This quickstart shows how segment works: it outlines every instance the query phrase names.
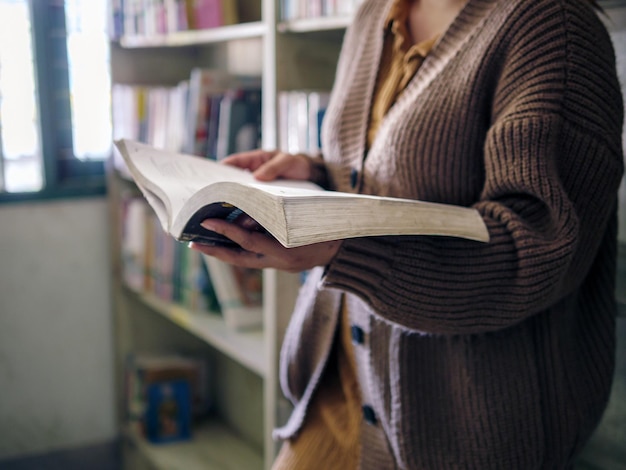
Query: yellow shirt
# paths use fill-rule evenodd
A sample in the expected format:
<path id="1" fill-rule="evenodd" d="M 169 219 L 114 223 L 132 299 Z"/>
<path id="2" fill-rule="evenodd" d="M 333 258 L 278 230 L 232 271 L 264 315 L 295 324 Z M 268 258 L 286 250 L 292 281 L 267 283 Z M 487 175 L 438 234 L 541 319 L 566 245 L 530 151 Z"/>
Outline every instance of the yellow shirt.
<path id="1" fill-rule="evenodd" d="M 310 404 L 306 420 L 297 438 L 285 442 L 273 466 L 273 470 L 354 469 L 358 468 L 359 450 L 359 431 L 362 419 L 362 410 L 347 309 L 343 307 L 340 319 L 340 332 L 318 389 Z M 408 15 L 411 0 L 395 0 L 388 19 L 381 61 L 374 93 L 367 138 L 368 148 L 373 141 L 381 121 L 407 85 L 436 41 L 436 38 L 413 45 L 407 26 Z"/>
<path id="2" fill-rule="evenodd" d="M 368 131 L 368 147 L 371 146 L 382 120 L 410 81 L 435 43 L 438 37 L 413 45 L 408 28 L 408 17 L 411 0 L 397 0 L 392 7 L 388 20 L 385 37 L 375 90 Z"/>

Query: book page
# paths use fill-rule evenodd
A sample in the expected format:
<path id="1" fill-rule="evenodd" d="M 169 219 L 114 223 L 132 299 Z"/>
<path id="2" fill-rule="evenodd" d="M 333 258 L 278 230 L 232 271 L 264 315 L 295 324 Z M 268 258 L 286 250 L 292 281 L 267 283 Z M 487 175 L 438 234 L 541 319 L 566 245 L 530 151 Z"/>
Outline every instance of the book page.
<path id="1" fill-rule="evenodd" d="M 251 172 L 204 158 L 164 151 L 136 142 L 124 141 L 127 150 L 126 155 L 130 169 L 134 168 L 134 174 L 152 183 L 151 189 L 156 192 L 153 186 L 160 188 L 169 198 L 171 213 L 177 213 L 189 198 L 204 187 L 220 182 L 233 182 L 256 187 L 260 189 L 275 188 L 272 192 L 284 195 L 287 193 L 297 195 L 300 191 L 304 191 L 303 195 L 310 195 L 311 190 L 324 191 L 316 185 L 308 181 L 280 180 L 264 183 L 255 179 Z M 283 192 L 276 188 L 284 188 Z"/>

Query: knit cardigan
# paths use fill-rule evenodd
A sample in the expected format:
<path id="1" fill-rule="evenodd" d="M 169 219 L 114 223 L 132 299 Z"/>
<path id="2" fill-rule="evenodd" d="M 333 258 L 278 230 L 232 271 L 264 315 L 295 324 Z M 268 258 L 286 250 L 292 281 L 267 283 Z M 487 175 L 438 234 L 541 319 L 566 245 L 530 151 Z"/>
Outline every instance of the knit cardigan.
<path id="1" fill-rule="evenodd" d="M 615 322 L 616 195 L 624 166 L 621 143 L 623 108 L 610 37 L 587 0 L 469 0 L 382 122 L 372 147 L 366 150 L 367 121 L 383 42 L 383 27 L 392 0 L 365 0 L 345 36 L 330 102 L 323 125 L 323 166 L 330 189 L 402 197 L 475 207 L 483 217 L 491 235 L 489 244 L 436 236 L 368 237 L 345 240 L 330 265 L 312 270 L 302 288 L 282 346 L 280 376 L 283 391 L 295 406 L 289 421 L 274 434 L 281 439 L 296 436 L 332 348 L 342 302 L 347 302 L 351 321 L 358 332 L 354 348 L 366 419 L 361 430 L 361 469 L 555 469 L 570 466 L 596 426 L 607 403 L 614 368 Z"/>

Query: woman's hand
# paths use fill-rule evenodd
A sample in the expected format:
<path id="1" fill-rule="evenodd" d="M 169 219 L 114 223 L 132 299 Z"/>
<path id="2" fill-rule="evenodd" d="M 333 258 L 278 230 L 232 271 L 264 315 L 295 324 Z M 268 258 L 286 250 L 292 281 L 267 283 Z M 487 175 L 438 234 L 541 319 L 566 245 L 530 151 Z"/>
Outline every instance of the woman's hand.
<path id="1" fill-rule="evenodd" d="M 240 249 L 191 243 L 190 247 L 207 255 L 215 257 L 227 263 L 248 268 L 273 268 L 290 272 L 297 272 L 307 270 L 317 266 L 323 266 L 328 264 L 338 251 L 341 241 L 335 241 L 320 243 L 294 248 L 285 248 L 274 238 L 267 234 L 256 231 L 250 231 L 243 227 L 220 219 L 206 219 L 201 225 L 205 228 L 225 236 L 239 245 Z"/>
<path id="2" fill-rule="evenodd" d="M 243 152 L 231 155 L 222 160 L 223 163 L 249 170 L 259 181 L 270 181 L 281 178 L 299 180 L 309 180 L 312 173 L 312 164 L 310 158 L 303 154 L 292 154 L 275 151 L 253 150 L 254 151 Z"/>
<path id="3" fill-rule="evenodd" d="M 286 248 L 270 235 L 258 230 L 258 224 L 248 217 L 242 216 L 233 224 L 220 219 L 206 219 L 201 225 L 205 228 L 225 236 L 239 245 L 236 249 L 220 246 L 214 246 L 191 243 L 191 248 L 231 264 L 248 268 L 273 268 L 290 272 L 297 272 L 328 264 L 338 251 L 341 241 L 334 241 L 294 248 Z M 309 180 L 312 174 L 312 162 L 305 154 L 291 154 L 275 151 L 254 150 L 234 154 L 222 160 L 223 163 L 249 170 L 259 181 L 270 181 L 281 178 L 301 180 Z"/>

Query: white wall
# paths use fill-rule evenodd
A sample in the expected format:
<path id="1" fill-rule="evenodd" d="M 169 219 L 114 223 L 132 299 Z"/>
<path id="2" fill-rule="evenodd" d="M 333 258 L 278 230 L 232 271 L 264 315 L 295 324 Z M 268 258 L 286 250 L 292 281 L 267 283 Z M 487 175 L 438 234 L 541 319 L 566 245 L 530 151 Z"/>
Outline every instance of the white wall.
<path id="1" fill-rule="evenodd" d="M 7 205 L 0 206 L 0 459 L 104 442 L 115 437 L 113 375 L 112 320 L 110 305 L 107 205 L 104 197 L 77 200 Z"/>

